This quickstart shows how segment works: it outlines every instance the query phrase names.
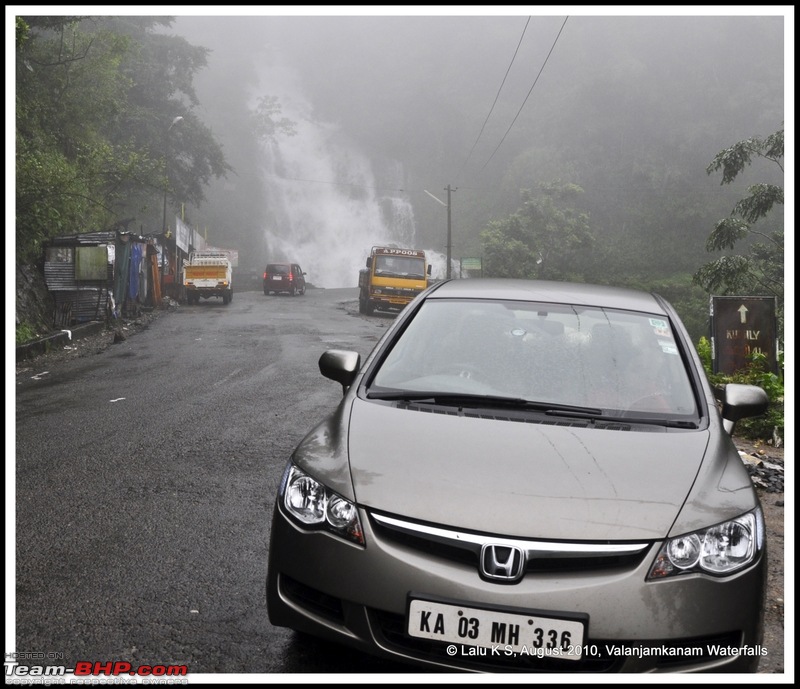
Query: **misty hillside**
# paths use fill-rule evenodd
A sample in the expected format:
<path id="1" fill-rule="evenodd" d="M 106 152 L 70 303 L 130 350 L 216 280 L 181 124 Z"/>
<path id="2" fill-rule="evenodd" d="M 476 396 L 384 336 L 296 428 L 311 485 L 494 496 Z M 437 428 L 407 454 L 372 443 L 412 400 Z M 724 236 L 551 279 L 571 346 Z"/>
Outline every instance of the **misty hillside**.
<path id="1" fill-rule="evenodd" d="M 195 44 L 211 48 L 208 67 L 197 79 L 202 110 L 236 172 L 211 189 L 196 222 L 241 247 L 257 268 L 269 258 L 284 256 L 300 261 L 320 286 L 350 286 L 370 245 L 393 240 L 444 253 L 446 240 L 446 209 L 424 192 L 446 202 L 448 184 L 452 191 L 452 257 L 481 255 L 480 233 L 489 221 L 512 214 L 520 207 L 520 191 L 557 180 L 580 185 L 594 235 L 602 241 L 604 266 L 620 261 L 632 272 L 662 274 L 693 270 L 709 258 L 702 247 L 717 218 L 726 216 L 747 185 L 776 173 L 764 165 L 727 188 L 704 170 L 719 150 L 752 135 L 765 136 L 782 127 L 784 108 L 783 17 L 609 17 L 520 15 L 495 17 L 178 17 L 171 30 Z M 260 96 L 276 97 L 282 115 L 296 124 L 296 133 L 261 145 L 241 123 Z"/>

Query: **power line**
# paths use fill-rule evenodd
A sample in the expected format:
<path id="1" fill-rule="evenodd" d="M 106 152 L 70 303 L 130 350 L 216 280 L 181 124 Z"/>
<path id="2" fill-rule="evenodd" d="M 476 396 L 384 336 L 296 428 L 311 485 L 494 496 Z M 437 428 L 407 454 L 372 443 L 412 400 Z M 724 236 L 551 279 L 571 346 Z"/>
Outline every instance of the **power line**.
<path id="1" fill-rule="evenodd" d="M 552 46 L 539 71 L 527 95 L 510 125 L 508 129 L 489 158 L 484 164 L 481 169 L 481 171 L 485 168 L 492 159 L 502 144 L 514 125 L 532 92 L 550 57 L 569 17 L 566 17 L 554 41 Z"/>
<path id="2" fill-rule="evenodd" d="M 381 187 L 349 183 L 310 179 L 287 177 L 271 174 L 271 176 L 281 180 L 333 186 L 342 186 L 360 189 L 367 189 L 386 192 L 397 192 L 408 195 L 412 194 L 425 193 L 432 197 L 444 206 L 448 206 L 424 189 L 416 189 Z M 611 191 L 644 194 L 662 194 L 667 193 L 663 189 L 650 186 L 632 186 L 628 185 L 602 186 L 592 185 L 591 190 L 605 193 Z M 474 190 L 481 191 L 494 190 L 499 187 L 495 184 L 490 185 L 470 186 L 459 185 L 458 189 Z M 719 190 L 715 187 L 710 189 L 695 189 L 693 193 L 697 196 L 719 196 Z M 456 191 L 457 187 L 451 187 L 451 191 Z"/>
<path id="3" fill-rule="evenodd" d="M 514 62 L 531 18 L 529 15 L 516 49 L 500 86 L 490 110 L 470 151 L 463 165 L 464 169 L 466 167 L 477 144 L 494 109 L 511 68 Z"/>

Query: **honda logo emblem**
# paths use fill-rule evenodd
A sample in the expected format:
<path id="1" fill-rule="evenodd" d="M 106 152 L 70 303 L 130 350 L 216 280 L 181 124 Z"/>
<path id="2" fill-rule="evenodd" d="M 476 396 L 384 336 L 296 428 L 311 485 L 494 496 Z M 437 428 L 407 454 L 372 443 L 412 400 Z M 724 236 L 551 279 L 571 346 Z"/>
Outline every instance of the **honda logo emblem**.
<path id="1" fill-rule="evenodd" d="M 491 544 L 484 544 L 481 549 L 480 564 L 480 574 L 487 579 L 508 582 L 515 582 L 522 577 L 525 567 L 525 559 L 522 551 L 519 547 Z"/>

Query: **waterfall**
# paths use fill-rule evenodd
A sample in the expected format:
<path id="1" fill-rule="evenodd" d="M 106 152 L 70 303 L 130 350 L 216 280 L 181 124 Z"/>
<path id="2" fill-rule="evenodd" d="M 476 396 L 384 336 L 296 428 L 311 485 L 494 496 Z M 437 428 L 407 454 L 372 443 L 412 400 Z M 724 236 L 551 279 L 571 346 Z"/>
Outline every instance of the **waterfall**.
<path id="1" fill-rule="evenodd" d="M 264 147 L 264 201 L 269 224 L 264 230 L 268 261 L 297 262 L 304 270 L 311 285 L 325 288 L 354 287 L 372 245 L 391 245 L 415 248 L 415 228 L 412 205 L 402 190 L 402 166 L 397 162 L 381 163 L 380 185 L 370 159 L 354 145 L 335 123 L 319 121 L 313 117 L 311 104 L 304 100 L 293 84 L 285 93 L 276 93 L 281 103 L 282 115 L 295 123 L 296 136 L 278 135 Z M 271 72 L 271 85 L 274 93 L 275 73 Z"/>

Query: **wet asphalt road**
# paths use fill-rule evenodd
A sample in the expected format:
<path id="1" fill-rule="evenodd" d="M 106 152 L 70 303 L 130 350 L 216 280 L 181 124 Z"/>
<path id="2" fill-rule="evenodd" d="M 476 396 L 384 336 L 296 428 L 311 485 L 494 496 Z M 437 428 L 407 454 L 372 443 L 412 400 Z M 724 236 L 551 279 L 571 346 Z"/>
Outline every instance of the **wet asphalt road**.
<path id="1" fill-rule="evenodd" d="M 45 374 L 17 376 L 16 394 L 16 651 L 50 654 L 67 668 L 80 661 L 127 661 L 134 665 L 186 665 L 193 677 L 221 673 L 381 673 L 409 671 L 338 646 L 304 638 L 268 624 L 264 598 L 269 526 L 276 488 L 289 455 L 303 434 L 339 402 L 342 387 L 320 375 L 317 362 L 325 348 L 353 349 L 366 355 L 391 321 L 391 316 L 362 317 L 356 312 L 357 289 L 327 290 L 309 288 L 304 296 L 265 296 L 258 292 L 239 292 L 227 307 L 217 298 L 164 313 L 142 332 L 96 355 L 61 363 Z"/>
<path id="2" fill-rule="evenodd" d="M 127 661 L 134 665 L 187 665 L 190 681 L 231 681 L 239 674 L 273 683 L 297 675 L 338 682 L 351 673 L 382 675 L 386 682 L 417 671 L 269 625 L 264 599 L 269 526 L 276 487 L 291 451 L 305 433 L 339 402 L 341 386 L 319 375 L 317 360 L 326 348 L 345 348 L 367 354 L 392 320 L 392 315 L 359 316 L 356 289 L 324 290 L 309 288 L 304 297 L 266 296 L 259 292 L 239 292 L 227 307 L 218 298 L 163 313 L 147 329 L 97 354 L 42 368 L 32 361 L 16 379 L 16 590 L 7 575 L 7 588 L 16 591 L 16 648 L 11 648 L 15 630 L 8 624 L 6 651 L 42 654 L 36 663 L 72 666 L 79 661 Z"/>

